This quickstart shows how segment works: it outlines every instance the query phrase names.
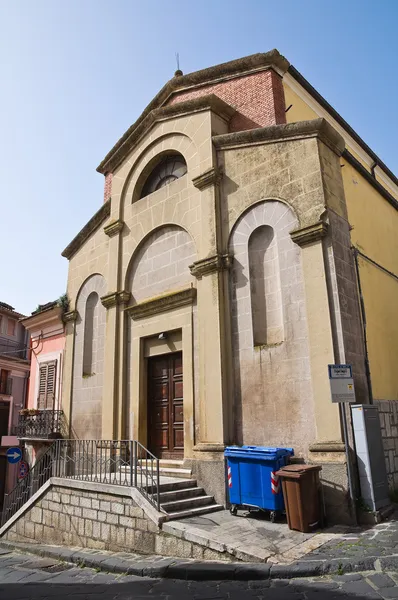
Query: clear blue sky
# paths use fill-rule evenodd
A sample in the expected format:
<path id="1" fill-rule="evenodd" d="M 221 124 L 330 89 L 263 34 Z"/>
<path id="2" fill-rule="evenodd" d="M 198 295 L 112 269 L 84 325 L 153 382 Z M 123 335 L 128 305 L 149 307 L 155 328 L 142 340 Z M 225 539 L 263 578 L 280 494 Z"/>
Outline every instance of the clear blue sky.
<path id="1" fill-rule="evenodd" d="M 65 291 L 68 263 L 60 253 L 103 202 L 103 177 L 94 170 L 106 153 L 175 71 L 175 52 L 179 51 L 181 68 L 185 73 L 276 47 L 342 115 L 394 172 L 398 173 L 397 141 L 398 127 L 397 40 L 398 4 L 397 0 L 333 0 L 284 0 L 279 2 L 264 0 L 204 0 L 200 2 L 148 0 L 138 2 L 134 0 L 0 0 L 0 64 L 1 68 L 0 125 L 1 209 L 0 298 L 28 315 L 37 305 L 57 298 Z"/>

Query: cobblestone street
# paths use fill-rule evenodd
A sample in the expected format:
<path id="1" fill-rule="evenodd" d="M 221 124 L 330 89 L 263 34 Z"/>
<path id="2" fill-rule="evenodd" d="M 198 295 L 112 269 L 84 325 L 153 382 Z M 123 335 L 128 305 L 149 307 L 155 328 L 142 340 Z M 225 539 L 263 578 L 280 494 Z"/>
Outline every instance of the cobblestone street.
<path id="1" fill-rule="evenodd" d="M 248 599 L 267 600 L 316 600 L 342 600 L 348 598 L 364 599 L 398 598 L 398 572 L 386 573 L 360 573 L 317 578 L 244 582 L 234 581 L 208 581 L 208 582 L 155 579 L 110 574 L 49 559 L 11 552 L 0 556 L 0 600 L 48 600 L 53 599 L 64 600 L 71 598 L 78 600 L 171 600 L 175 599 L 210 600 L 244 600 Z"/>

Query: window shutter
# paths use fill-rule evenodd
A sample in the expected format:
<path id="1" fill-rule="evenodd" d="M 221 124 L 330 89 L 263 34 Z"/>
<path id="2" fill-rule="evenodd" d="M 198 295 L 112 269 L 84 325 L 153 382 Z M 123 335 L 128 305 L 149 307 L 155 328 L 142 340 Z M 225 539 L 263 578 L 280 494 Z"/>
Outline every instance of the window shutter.
<path id="1" fill-rule="evenodd" d="M 56 380 L 56 369 L 57 361 L 54 361 L 47 363 L 47 388 L 45 408 L 48 409 L 54 409 L 55 400 Z"/>
<path id="2" fill-rule="evenodd" d="M 39 383 L 38 400 L 37 405 L 38 409 L 53 409 L 55 401 L 56 381 L 56 371 L 57 361 L 55 360 L 40 365 L 39 378 Z"/>
<path id="3" fill-rule="evenodd" d="M 45 409 L 46 399 L 47 379 L 48 367 L 48 363 L 40 364 L 39 379 L 39 387 L 37 407 L 39 409 Z"/>

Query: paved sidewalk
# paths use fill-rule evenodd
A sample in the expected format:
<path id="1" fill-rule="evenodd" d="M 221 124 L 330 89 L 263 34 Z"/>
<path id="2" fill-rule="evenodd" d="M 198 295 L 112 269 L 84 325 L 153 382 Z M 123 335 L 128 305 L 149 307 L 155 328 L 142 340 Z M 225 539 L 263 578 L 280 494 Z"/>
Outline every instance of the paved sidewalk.
<path id="1" fill-rule="evenodd" d="M 108 572 L 144 577 L 195 580 L 259 580 L 290 579 L 300 577 L 310 577 L 367 571 L 377 573 L 389 571 L 398 571 L 398 511 L 390 520 L 378 525 L 365 529 L 358 529 L 353 533 L 342 533 L 323 544 L 313 551 L 287 562 L 263 561 L 257 563 L 249 562 L 235 562 L 186 560 L 156 556 L 145 556 L 127 553 L 117 553 L 86 549 L 70 548 L 37 544 L 25 544 L 1 541 L 0 545 L 4 552 L 16 550 L 25 553 L 30 553 Z M 294 555 L 296 549 L 292 548 L 285 553 L 285 559 L 289 552 Z M 301 545 L 307 543 L 316 536 L 303 540 Z"/>
<path id="2" fill-rule="evenodd" d="M 232 516 L 228 510 L 224 510 L 206 515 L 186 518 L 180 521 L 170 521 L 163 524 L 163 531 L 191 542 L 195 542 L 220 552 L 225 552 L 241 561 L 284 563 L 297 560 L 326 543 L 340 540 L 342 535 L 353 528 L 336 526 L 313 533 L 307 534 L 290 530 L 286 522 L 271 523 L 267 514 L 261 511 L 248 512 L 240 510 L 237 516 Z"/>
<path id="3" fill-rule="evenodd" d="M 287 600 L 347 600 L 355 598 L 359 600 L 385 600 L 398 597 L 398 572 L 378 573 L 365 572 L 340 576 L 329 576 L 303 579 L 248 581 L 179 581 L 173 580 L 141 578 L 130 575 L 117 575 L 110 573 L 100 573 L 95 570 L 23 554 L 10 553 L 4 554 L 0 550 L 0 600 L 50 600 L 54 599 L 65 600 L 72 598 L 84 600 Z"/>

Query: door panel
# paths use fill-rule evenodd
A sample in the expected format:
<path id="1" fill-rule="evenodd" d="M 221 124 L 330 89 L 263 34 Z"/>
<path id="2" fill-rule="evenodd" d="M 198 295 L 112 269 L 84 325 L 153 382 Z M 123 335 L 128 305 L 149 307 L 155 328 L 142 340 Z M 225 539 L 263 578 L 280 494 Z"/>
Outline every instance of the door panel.
<path id="1" fill-rule="evenodd" d="M 183 420 L 183 386 L 182 353 L 177 353 L 148 359 L 148 443 L 150 451 L 159 458 L 179 458 L 183 456 L 184 447 Z"/>

